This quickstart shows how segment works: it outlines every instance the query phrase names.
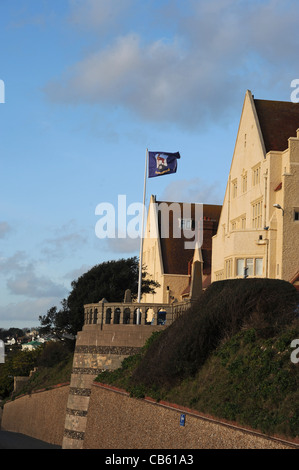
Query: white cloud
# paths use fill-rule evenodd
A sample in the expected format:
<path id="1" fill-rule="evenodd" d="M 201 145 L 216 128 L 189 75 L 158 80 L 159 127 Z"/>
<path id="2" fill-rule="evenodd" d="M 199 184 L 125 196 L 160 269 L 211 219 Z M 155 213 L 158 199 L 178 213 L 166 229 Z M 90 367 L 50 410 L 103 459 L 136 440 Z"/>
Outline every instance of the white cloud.
<path id="1" fill-rule="evenodd" d="M 50 297 L 61 297 L 67 294 L 67 290 L 63 285 L 55 283 L 51 279 L 36 272 L 36 267 L 33 261 L 28 259 L 25 252 L 19 251 L 9 257 L 0 256 L 0 274 L 5 278 L 7 287 L 12 294 L 33 298 Z"/>
<path id="2" fill-rule="evenodd" d="M 65 72 L 61 78 L 48 84 L 45 90 L 50 99 L 57 102 L 101 104 L 122 107 L 147 120 L 175 122 L 188 127 L 204 123 L 209 119 L 220 120 L 224 115 L 228 118 L 230 109 L 243 97 L 246 89 L 275 87 L 293 70 L 296 75 L 296 58 L 299 42 L 297 31 L 297 3 L 293 0 L 282 3 L 277 0 L 254 1 L 214 0 L 209 2 L 186 0 L 183 12 L 176 2 L 167 4 L 168 9 L 160 7 L 160 21 L 156 21 L 159 10 L 149 5 L 144 8 L 145 25 L 151 25 L 150 35 L 147 39 L 135 15 L 135 30 L 127 16 L 140 14 L 140 9 L 135 13 L 136 2 L 126 2 L 122 5 L 124 17 L 122 29 L 117 38 L 107 34 L 110 42 L 102 41 L 99 47 Z M 106 22 L 111 25 L 114 17 L 119 15 L 121 2 L 101 1 L 72 1 L 72 18 L 79 18 L 87 24 Z M 166 11 L 173 16 L 166 19 Z M 284 86 L 288 89 L 289 81 Z M 166 27 L 162 27 L 164 19 Z"/>
<path id="3" fill-rule="evenodd" d="M 16 253 L 11 256 L 7 257 L 0 255 L 0 272 L 4 275 L 25 270 L 27 270 L 32 267 L 32 264 L 28 261 L 26 253 L 23 251 L 17 251 Z"/>
<path id="4" fill-rule="evenodd" d="M 67 290 L 64 286 L 57 284 L 50 279 L 44 276 L 40 276 L 36 274 L 33 270 L 30 269 L 26 272 L 20 273 L 13 278 L 7 279 L 7 286 L 12 294 L 25 296 L 33 298 L 52 297 L 59 297 L 61 298 L 67 294 Z"/>

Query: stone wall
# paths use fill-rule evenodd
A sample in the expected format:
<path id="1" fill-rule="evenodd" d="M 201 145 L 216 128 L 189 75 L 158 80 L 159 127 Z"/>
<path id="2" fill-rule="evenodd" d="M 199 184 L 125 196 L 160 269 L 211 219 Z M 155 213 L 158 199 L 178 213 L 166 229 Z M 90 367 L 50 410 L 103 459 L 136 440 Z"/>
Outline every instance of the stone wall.
<path id="1" fill-rule="evenodd" d="M 69 397 L 69 385 L 57 386 L 50 390 L 37 392 L 30 395 L 23 396 L 5 404 L 3 412 L 2 429 L 21 433 L 66 448 L 96 449 L 279 449 L 299 448 L 299 442 L 288 442 L 278 439 L 274 439 L 247 429 L 241 429 L 232 424 L 224 423 L 190 409 L 163 402 L 158 403 L 149 398 L 143 399 L 131 398 L 127 392 L 105 385 L 91 381 L 89 386 L 88 407 L 85 415 L 84 430 L 81 439 L 72 439 L 73 445 L 64 445 L 67 401 Z M 82 393 L 80 402 L 83 410 L 87 397 Z M 186 416 L 184 426 L 179 425 L 182 413 Z M 79 426 L 82 415 L 73 413 L 77 418 Z"/>
<path id="2" fill-rule="evenodd" d="M 125 325 L 121 324 L 115 325 L 86 324 L 78 334 L 76 342 L 69 394 L 67 405 L 63 446 L 64 449 L 82 449 L 85 436 L 85 431 L 91 391 L 91 387 L 95 377 L 104 370 L 113 370 L 119 367 L 123 359 L 133 354 L 137 353 L 154 331 L 159 331 L 166 327 L 155 325 Z"/>
<path id="3" fill-rule="evenodd" d="M 24 434 L 49 443 L 61 446 L 63 437 L 66 414 L 66 406 L 69 393 L 69 385 L 55 386 L 50 390 L 42 391 L 19 397 L 12 401 L 5 404 L 2 417 L 1 429 Z"/>
<path id="4" fill-rule="evenodd" d="M 162 402 L 158 403 L 150 399 L 139 399 L 131 398 L 127 393 L 111 387 L 95 383 L 92 386 L 83 449 L 90 449 L 286 449 L 295 447 L 299 448 L 299 444 L 293 444 L 270 438 L 261 434 L 244 429 L 239 429 L 232 425 L 219 422 L 194 411 L 182 408 L 178 406 Z M 185 414 L 185 426 L 180 425 L 181 414 Z"/>

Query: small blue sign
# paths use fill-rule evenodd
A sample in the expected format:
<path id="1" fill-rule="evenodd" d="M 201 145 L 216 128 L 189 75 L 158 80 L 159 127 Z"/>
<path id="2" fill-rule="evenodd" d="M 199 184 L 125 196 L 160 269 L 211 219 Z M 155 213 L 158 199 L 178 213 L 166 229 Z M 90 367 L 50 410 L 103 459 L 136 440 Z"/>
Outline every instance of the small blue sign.
<path id="1" fill-rule="evenodd" d="M 185 414 L 181 414 L 180 417 L 180 426 L 185 426 Z"/>

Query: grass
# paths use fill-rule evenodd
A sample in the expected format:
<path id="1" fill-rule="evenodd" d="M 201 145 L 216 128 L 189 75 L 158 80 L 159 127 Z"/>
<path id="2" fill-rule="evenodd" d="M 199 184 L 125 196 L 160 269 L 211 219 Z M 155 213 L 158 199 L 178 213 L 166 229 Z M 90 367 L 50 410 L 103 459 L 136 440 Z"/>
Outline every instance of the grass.
<path id="1" fill-rule="evenodd" d="M 30 394 L 36 391 L 43 389 L 49 389 L 52 387 L 62 383 L 66 383 L 70 382 L 73 360 L 73 355 L 70 351 L 64 358 L 64 359 L 57 363 L 48 367 L 44 365 L 38 366 L 37 370 L 28 381 L 17 394 L 13 393 L 13 398 L 25 394 Z"/>
<path id="2" fill-rule="evenodd" d="M 299 336 L 299 322 L 297 321 L 280 334 L 266 340 L 259 337 L 254 329 L 246 329 L 239 332 L 216 349 L 195 376 L 187 379 L 167 392 L 164 397 L 168 400 L 194 409 L 215 416 L 257 429 L 265 433 L 296 437 L 299 432 L 299 392 L 298 365 L 291 362 L 290 357 L 292 350 L 290 346 L 291 340 Z"/>

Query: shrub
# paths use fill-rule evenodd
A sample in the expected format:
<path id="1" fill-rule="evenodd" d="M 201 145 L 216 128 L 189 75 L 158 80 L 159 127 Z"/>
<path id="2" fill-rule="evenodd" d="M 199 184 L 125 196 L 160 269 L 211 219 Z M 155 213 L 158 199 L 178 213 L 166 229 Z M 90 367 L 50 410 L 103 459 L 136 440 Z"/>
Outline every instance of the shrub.
<path id="1" fill-rule="evenodd" d="M 244 325 L 254 331 L 254 335 L 262 337 L 268 337 L 277 332 L 285 325 L 290 323 L 296 316 L 296 307 L 298 303 L 298 293 L 292 285 L 284 281 L 267 279 L 240 279 L 215 282 L 203 293 L 198 302 L 166 329 L 160 337 L 150 345 L 143 359 L 132 374 L 132 384 L 142 383 L 148 386 L 152 385 L 169 388 L 186 377 L 194 375 L 209 356 L 225 338 L 229 338 L 238 332 Z"/>
<path id="2" fill-rule="evenodd" d="M 52 341 L 46 343 L 38 359 L 38 366 L 51 367 L 65 360 L 69 357 L 69 350 L 63 342 L 58 341 L 52 342 Z"/>

